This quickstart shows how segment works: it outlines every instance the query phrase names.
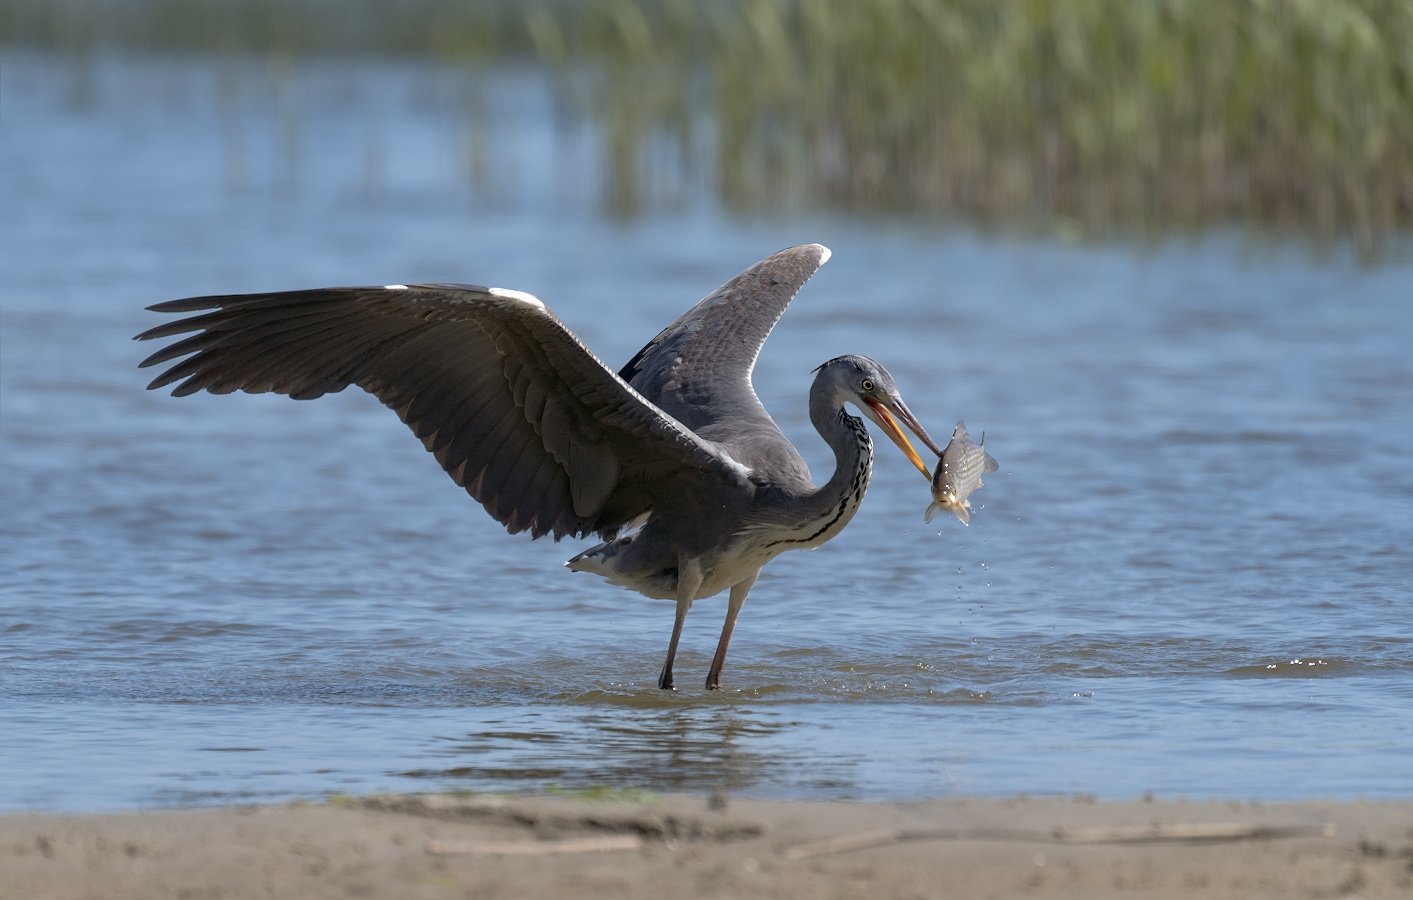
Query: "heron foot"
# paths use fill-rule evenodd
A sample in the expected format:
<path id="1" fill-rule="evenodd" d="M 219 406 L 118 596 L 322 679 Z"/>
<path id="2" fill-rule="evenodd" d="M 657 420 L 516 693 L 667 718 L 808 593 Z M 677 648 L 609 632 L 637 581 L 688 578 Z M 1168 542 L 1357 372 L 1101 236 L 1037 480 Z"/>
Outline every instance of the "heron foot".
<path id="1" fill-rule="evenodd" d="M 658 681 L 658 687 L 663 690 L 675 690 L 675 685 L 672 671 L 670 668 L 664 667 L 660 674 Z"/>

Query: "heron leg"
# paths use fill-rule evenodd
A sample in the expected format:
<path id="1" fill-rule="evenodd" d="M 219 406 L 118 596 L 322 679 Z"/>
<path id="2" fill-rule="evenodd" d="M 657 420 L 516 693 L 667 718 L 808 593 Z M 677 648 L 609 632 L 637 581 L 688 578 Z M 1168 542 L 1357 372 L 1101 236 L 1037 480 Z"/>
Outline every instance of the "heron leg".
<path id="1" fill-rule="evenodd" d="M 728 646 L 738 614 L 759 573 L 759 569 L 748 578 L 732 587 L 729 595 L 727 614 L 712 663 L 706 681 L 706 689 L 711 690 L 720 690 L 720 676 L 723 668 Z"/>
<path id="2" fill-rule="evenodd" d="M 700 566 L 685 559 L 679 561 L 675 618 L 666 658 L 659 677 L 658 687 L 665 690 L 674 690 L 673 665 L 685 618 L 701 585 L 702 577 Z"/>

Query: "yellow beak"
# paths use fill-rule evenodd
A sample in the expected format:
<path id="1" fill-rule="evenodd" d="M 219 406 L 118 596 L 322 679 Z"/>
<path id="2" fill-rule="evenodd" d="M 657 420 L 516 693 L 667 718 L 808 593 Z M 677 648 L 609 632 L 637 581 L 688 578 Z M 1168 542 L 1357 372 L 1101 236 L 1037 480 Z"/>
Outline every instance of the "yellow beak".
<path id="1" fill-rule="evenodd" d="M 932 474 L 910 442 L 899 424 L 898 419 L 902 419 L 915 434 L 940 456 L 941 452 L 912 414 L 900 401 L 891 410 L 882 402 L 866 397 L 865 402 L 874 414 L 876 422 L 930 483 Z"/>

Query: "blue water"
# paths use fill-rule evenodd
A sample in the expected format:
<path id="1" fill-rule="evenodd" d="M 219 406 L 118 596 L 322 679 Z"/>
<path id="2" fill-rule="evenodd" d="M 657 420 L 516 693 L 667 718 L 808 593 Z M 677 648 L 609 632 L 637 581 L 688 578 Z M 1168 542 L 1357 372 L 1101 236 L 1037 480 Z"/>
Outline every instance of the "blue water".
<path id="1" fill-rule="evenodd" d="M 606 216 L 592 130 L 562 119 L 534 72 L 455 72 L 373 63 L 267 70 L 257 65 L 97 58 L 75 62 L 9 54 L 0 71 L 0 809 L 96 809 L 279 800 L 341 792 L 613 786 L 793 797 L 884 797 L 1065 792 L 1280 798 L 1410 796 L 1413 782 L 1413 269 L 1401 258 L 1362 268 L 1343 252 L 1222 232 L 1145 244 L 988 235 L 947 223 L 805 215 L 735 219 L 695 188 L 664 210 L 628 220 Z M 757 390 L 822 482 L 833 461 L 804 414 L 811 368 L 832 355 L 857 351 L 883 360 L 936 438 L 961 417 L 999 459 L 968 529 L 949 517 L 922 524 L 927 485 L 884 441 L 864 509 L 834 543 L 772 562 L 743 610 L 720 694 L 700 690 L 725 604 L 701 601 L 689 616 L 674 695 L 655 689 L 672 609 L 559 566 L 583 545 L 509 537 L 452 483 L 388 411 L 356 390 L 304 404 L 273 396 L 174 397 L 147 391 L 133 334 L 159 320 L 143 306 L 179 296 L 339 284 L 458 280 L 521 288 L 542 297 L 606 360 L 619 364 L 686 306 L 769 251 L 811 240 L 835 253 L 783 318 L 754 372 Z"/>

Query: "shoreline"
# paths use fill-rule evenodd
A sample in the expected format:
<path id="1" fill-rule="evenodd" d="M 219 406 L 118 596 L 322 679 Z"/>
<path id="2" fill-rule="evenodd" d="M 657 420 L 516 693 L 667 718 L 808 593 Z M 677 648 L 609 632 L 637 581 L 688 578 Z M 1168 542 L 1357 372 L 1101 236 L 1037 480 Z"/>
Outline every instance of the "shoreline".
<path id="1" fill-rule="evenodd" d="M 326 802 L 122 812 L 0 814 L 0 866 L 7 896 L 44 898 L 445 897 L 487 896 L 641 898 L 688 897 L 1103 897 L 1401 897 L 1413 892 L 1413 800 L 1347 800 L 1276 803 L 1217 800 L 1098 800 L 1087 797 L 964 797 L 900 802 L 775 800 L 592 793 L 524 796 L 449 794 L 337 797 Z"/>

